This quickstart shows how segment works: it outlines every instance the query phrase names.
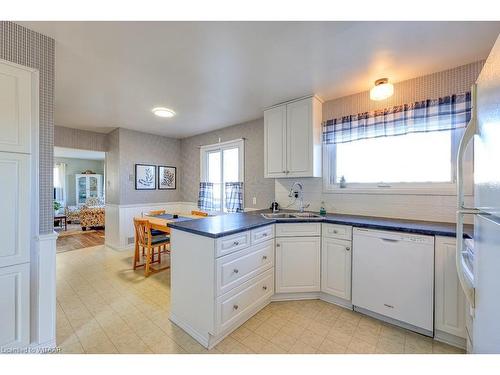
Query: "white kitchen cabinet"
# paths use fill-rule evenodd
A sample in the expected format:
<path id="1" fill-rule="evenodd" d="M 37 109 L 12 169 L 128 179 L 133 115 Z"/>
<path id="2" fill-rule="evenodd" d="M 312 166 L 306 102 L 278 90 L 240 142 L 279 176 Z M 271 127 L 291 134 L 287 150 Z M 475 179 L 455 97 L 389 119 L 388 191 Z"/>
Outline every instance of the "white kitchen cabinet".
<path id="1" fill-rule="evenodd" d="M 0 268 L 0 310 L 1 314 L 0 335 L 0 348 L 9 348 L 24 347 L 29 344 L 30 332 L 30 284 L 29 280 L 30 274 L 30 267 L 29 262 L 8 267 L 4 267 Z"/>
<path id="2" fill-rule="evenodd" d="M 284 177 L 321 177 L 321 137 L 322 103 L 316 96 L 281 104 L 264 111 L 264 135 L 265 177 L 271 178 Z"/>
<path id="3" fill-rule="evenodd" d="M 461 338 L 466 338 L 465 321 L 465 314 L 466 310 L 465 297 L 458 278 L 455 262 L 456 244 L 456 239 L 452 237 L 443 237 L 437 236 L 435 244 L 435 329 Z"/>
<path id="4" fill-rule="evenodd" d="M 276 275 L 275 287 L 277 293 L 315 292 L 320 291 L 320 256 L 321 248 L 320 237 L 285 237 L 276 239 L 275 267 Z"/>
<path id="5" fill-rule="evenodd" d="M 334 296 L 348 300 L 351 300 L 351 241 L 341 240 L 327 237 L 323 237 L 322 241 L 321 258 L 321 291 Z"/>

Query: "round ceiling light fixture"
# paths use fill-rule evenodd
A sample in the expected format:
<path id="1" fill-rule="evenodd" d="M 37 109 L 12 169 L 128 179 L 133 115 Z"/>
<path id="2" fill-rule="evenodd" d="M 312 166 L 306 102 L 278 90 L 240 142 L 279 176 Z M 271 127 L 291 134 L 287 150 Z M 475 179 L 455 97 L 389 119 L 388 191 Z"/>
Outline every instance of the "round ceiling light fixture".
<path id="1" fill-rule="evenodd" d="M 156 116 L 161 117 L 169 118 L 174 117 L 176 113 L 172 110 L 164 107 L 156 107 L 152 109 L 152 111 Z"/>
<path id="2" fill-rule="evenodd" d="M 375 81 L 375 85 L 370 91 L 370 99 L 373 100 L 378 101 L 386 99 L 393 95 L 394 91 L 394 86 L 390 83 L 389 83 L 387 78 L 382 78 Z"/>

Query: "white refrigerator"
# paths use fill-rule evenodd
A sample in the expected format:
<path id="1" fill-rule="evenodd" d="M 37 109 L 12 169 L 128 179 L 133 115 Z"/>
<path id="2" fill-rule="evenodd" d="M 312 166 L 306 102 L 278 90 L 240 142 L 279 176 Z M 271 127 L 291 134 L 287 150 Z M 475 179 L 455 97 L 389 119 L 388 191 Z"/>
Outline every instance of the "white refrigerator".
<path id="1" fill-rule="evenodd" d="M 457 238 L 462 238 L 464 217 L 471 214 L 474 218 L 474 227 L 473 246 L 457 240 L 457 269 L 460 282 L 467 298 L 467 315 L 468 351 L 474 353 L 500 353 L 500 36 L 489 55 L 472 91 L 472 110 L 471 119 L 459 148 L 457 175 Z M 463 156 L 468 143 L 474 141 L 474 207 L 464 206 L 463 171 Z"/>

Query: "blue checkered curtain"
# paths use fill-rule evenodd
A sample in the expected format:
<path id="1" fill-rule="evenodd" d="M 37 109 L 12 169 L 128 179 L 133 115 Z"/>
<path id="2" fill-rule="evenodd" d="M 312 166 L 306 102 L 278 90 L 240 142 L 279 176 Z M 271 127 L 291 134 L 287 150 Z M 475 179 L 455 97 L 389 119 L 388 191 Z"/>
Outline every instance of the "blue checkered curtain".
<path id="1" fill-rule="evenodd" d="M 243 212 L 243 182 L 225 182 L 225 203 L 227 212 Z"/>
<path id="2" fill-rule="evenodd" d="M 427 132 L 458 129 L 467 127 L 471 114 L 471 96 L 470 91 L 462 94 L 458 94 L 435 99 L 430 99 L 413 103 L 396 106 L 392 108 L 363 113 L 325 121 L 323 125 L 323 143 L 328 144 L 344 143 L 363 139 L 401 135 L 420 132 Z"/>
<path id="3" fill-rule="evenodd" d="M 216 210 L 215 206 L 214 197 L 214 183 L 204 182 L 200 182 L 199 196 L 198 201 L 198 208 L 211 211 Z"/>

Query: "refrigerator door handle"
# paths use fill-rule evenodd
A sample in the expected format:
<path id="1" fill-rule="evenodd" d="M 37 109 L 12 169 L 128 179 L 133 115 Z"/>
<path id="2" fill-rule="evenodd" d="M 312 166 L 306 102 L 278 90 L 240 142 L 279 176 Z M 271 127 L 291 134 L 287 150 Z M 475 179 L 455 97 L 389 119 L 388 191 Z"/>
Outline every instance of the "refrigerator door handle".
<path id="1" fill-rule="evenodd" d="M 473 309 L 475 305 L 475 291 L 471 281 L 465 274 L 463 255 L 463 222 L 465 214 L 477 214 L 479 210 L 464 207 L 464 178 L 463 161 L 465 152 L 468 145 L 473 138 L 477 131 L 476 118 L 476 85 L 471 86 L 471 97 L 472 103 L 471 114 L 471 118 L 459 145 L 457 159 L 457 176 L 456 180 L 457 188 L 457 210 L 456 217 L 457 221 L 456 248 L 456 267 L 459 280 L 466 297 Z"/>

